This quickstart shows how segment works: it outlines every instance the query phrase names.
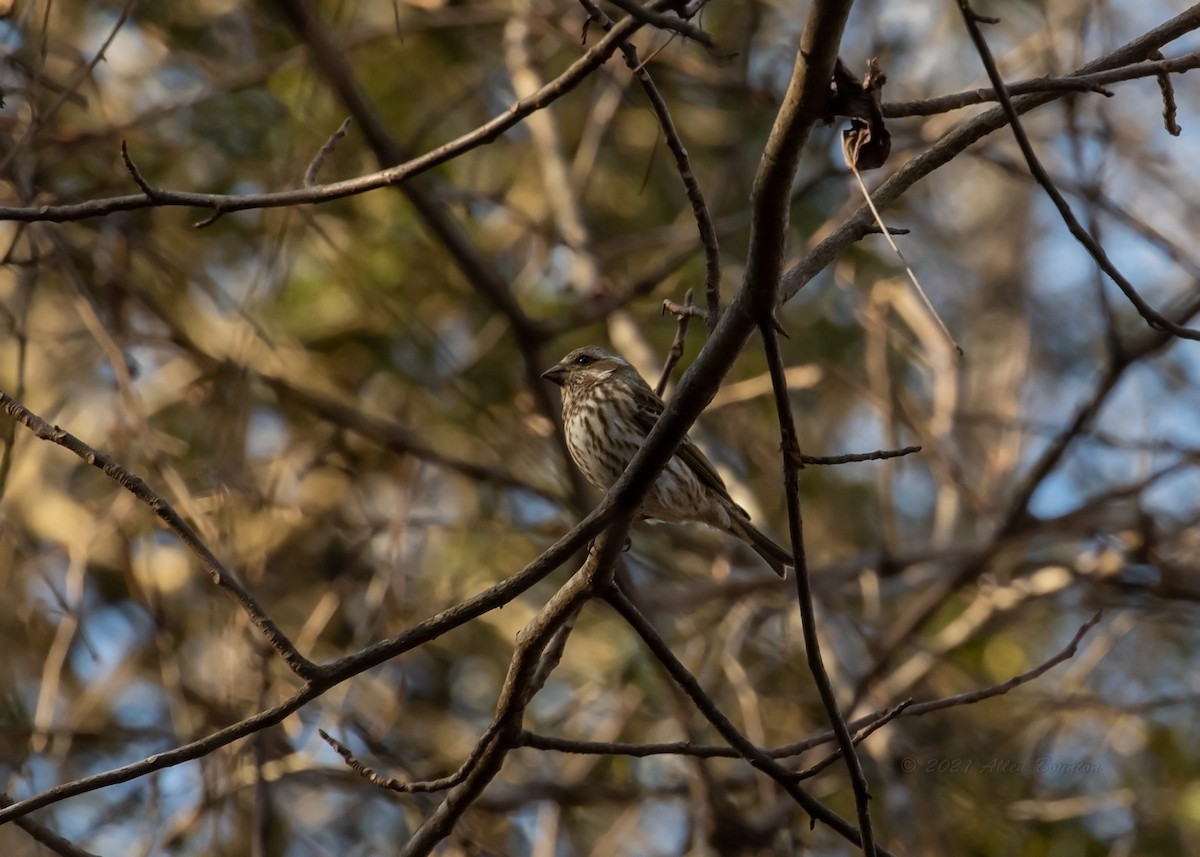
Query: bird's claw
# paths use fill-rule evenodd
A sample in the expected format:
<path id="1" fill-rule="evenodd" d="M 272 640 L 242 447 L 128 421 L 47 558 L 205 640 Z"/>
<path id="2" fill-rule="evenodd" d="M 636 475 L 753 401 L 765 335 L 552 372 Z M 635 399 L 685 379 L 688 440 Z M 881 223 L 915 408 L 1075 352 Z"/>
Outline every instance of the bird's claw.
<path id="1" fill-rule="evenodd" d="M 622 553 L 627 552 L 631 549 L 632 542 L 631 537 L 626 536 L 622 545 L 621 550 Z M 595 539 L 594 541 L 589 542 L 587 548 L 589 555 L 595 552 L 596 544 Z"/>

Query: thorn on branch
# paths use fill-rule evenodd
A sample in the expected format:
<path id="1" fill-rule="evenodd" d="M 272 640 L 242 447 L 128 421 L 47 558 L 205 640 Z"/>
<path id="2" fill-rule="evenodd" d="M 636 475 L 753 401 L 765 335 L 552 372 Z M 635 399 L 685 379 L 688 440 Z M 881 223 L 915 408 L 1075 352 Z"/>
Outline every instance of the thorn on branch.
<path id="1" fill-rule="evenodd" d="M 1098 83 L 1087 81 L 1078 81 L 1077 84 L 1079 91 L 1090 92 L 1103 95 L 1108 98 L 1114 97 L 1116 92 Z M 1072 84 L 1068 83 L 1061 88 L 1066 89 L 1070 89 Z"/>
<path id="2" fill-rule="evenodd" d="M 887 234 L 892 235 L 906 235 L 911 234 L 911 230 L 907 228 L 895 227 L 887 226 Z M 883 230 L 877 224 L 873 223 L 865 227 L 864 234 L 883 234 Z"/>
<path id="3" fill-rule="evenodd" d="M 981 15 L 968 5 L 960 2 L 965 12 L 970 15 L 973 20 L 980 24 L 995 25 L 999 24 L 1002 20 L 998 17 Z"/>
<path id="4" fill-rule="evenodd" d="M 351 117 L 347 116 L 336 131 L 330 136 L 309 165 L 304 175 L 303 183 L 305 187 L 310 187 L 316 184 L 316 179 L 327 158 L 334 152 L 338 143 L 346 134 L 351 122 Z"/>
<path id="5" fill-rule="evenodd" d="M 208 217 L 193 224 L 193 228 L 198 229 L 206 228 L 214 223 L 226 213 L 224 208 L 218 205 L 214 209 L 213 213 Z"/>

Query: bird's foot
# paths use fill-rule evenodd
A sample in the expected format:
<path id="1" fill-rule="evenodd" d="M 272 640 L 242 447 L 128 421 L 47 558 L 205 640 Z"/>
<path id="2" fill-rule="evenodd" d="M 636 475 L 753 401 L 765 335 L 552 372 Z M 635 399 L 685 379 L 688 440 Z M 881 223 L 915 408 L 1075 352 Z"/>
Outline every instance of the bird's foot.
<path id="1" fill-rule="evenodd" d="M 626 537 L 621 548 L 621 553 L 628 552 L 631 548 L 632 542 L 631 537 L 627 536 Z M 596 545 L 595 540 L 588 542 L 587 549 L 588 553 L 590 554 L 594 553 Z"/>

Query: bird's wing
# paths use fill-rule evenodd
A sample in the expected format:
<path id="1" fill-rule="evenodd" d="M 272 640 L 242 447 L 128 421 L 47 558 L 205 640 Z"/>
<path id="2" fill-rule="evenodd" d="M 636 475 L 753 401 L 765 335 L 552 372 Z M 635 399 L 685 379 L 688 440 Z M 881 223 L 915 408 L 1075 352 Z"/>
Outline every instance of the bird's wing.
<path id="1" fill-rule="evenodd" d="M 699 448 L 692 442 L 685 438 L 677 449 L 677 454 L 697 475 L 703 484 L 712 489 L 736 508 L 740 509 L 733 501 L 724 482 L 715 468 Z"/>
<path id="2" fill-rule="evenodd" d="M 689 439 L 685 437 L 676 450 L 676 454 L 696 475 L 703 485 L 712 489 L 736 508 L 740 509 L 732 500 L 725 484 L 716 469 L 699 448 Z M 643 436 L 648 435 L 665 408 L 662 399 L 650 388 L 635 387 L 638 406 L 634 419 Z"/>

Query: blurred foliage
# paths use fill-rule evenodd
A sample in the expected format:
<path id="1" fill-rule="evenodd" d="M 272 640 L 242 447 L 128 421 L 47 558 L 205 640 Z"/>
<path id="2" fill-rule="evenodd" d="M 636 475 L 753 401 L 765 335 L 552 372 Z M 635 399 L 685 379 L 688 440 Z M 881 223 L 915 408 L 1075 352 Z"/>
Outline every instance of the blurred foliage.
<path id="1" fill-rule="evenodd" d="M 239 212 L 195 229 L 210 212 L 164 207 L 60 224 L 0 222 L 0 388 L 145 478 L 184 515 L 307 656 L 330 661 L 398 632 L 520 570 L 583 514 L 533 372 L 588 341 L 614 345 L 654 379 L 676 329 L 659 305 L 703 284 L 704 262 L 690 208 L 645 96 L 615 59 L 547 110 L 556 148 L 524 124 L 416 180 L 528 314 L 557 335 L 528 343 L 399 192 L 381 190 L 317 206 Z M 1196 706 L 1200 412 L 1195 344 L 1142 348 L 1152 334 L 1069 238 L 1002 131 L 930 176 L 886 212 L 909 259 L 967 356 L 956 361 L 912 293 L 895 256 L 874 236 L 851 249 L 779 312 L 804 452 L 818 456 L 922 444 L 923 453 L 897 461 L 806 468 L 801 488 L 826 658 L 850 715 L 990 686 L 1045 662 L 1099 606 L 1109 611 L 1074 659 L 1007 696 L 889 724 L 862 744 L 879 838 L 897 854 L 1195 854 L 1200 822 Z M 6 421 L 0 465 L 0 645 L 0 774 L 14 800 L 181 745 L 279 703 L 297 683 L 187 550 L 111 479 Z M 25 207 L 137 193 L 120 157 L 120 142 L 155 187 L 239 195 L 294 187 L 348 110 L 275 4 L 59 1 L 19 4 L 1 21 L 0 203 Z M 392 795 L 355 776 L 315 733 L 325 728 L 377 770 L 407 780 L 454 772 L 491 719 L 517 632 L 570 573 L 563 569 L 513 603 L 331 690 L 278 726 L 191 763 L 55 804 L 32 818 L 96 854 L 391 854 L 436 806 L 437 795 Z M 583 756 L 518 749 L 446 845 L 446 854 L 853 854 L 741 761 Z M 417 154 L 471 130 L 512 104 L 518 55 L 546 82 L 580 56 L 581 7 L 540 1 L 412 3 L 321 2 L 319 11 L 387 133 Z M 622 563 L 644 609 L 723 709 L 756 744 L 785 745 L 828 728 L 805 662 L 795 599 L 749 556 L 710 530 L 639 526 Z M 1114 259 L 1156 306 L 1174 310 L 1195 294 L 1196 137 L 1168 138 L 1152 78 L 1056 102 L 1026 117 L 1036 147 Z M 805 16 L 793 3 L 712 3 L 701 19 L 717 50 L 644 32 L 635 39 L 671 109 L 720 232 L 726 300 L 739 282 L 748 238 L 750 188 Z M 621 619 L 598 603 L 583 611 L 560 666 L 528 710 L 526 729 L 585 740 L 717 742 Z M 842 55 L 854 69 L 876 54 L 889 74 L 888 99 L 909 100 L 983 85 L 953 3 L 856 3 Z M 1005 3 L 988 35 L 1010 80 L 1065 73 L 1176 14 L 1170 3 Z M 765 529 L 786 533 L 776 427 L 761 350 L 752 342 L 694 434 Z M 859 205 L 831 126 L 812 135 L 797 181 L 789 237 L 795 258 Z M 891 123 L 893 171 L 980 107 Z M 1036 486 L 1027 510 L 1012 508 L 1020 487 L 1086 401 L 1099 395 L 1099 411 Z M 872 674 L 900 620 L 980 555 L 987 557 Z M 332 182 L 381 168 L 354 124 L 318 175 Z M 844 769 L 836 764 L 807 784 L 839 813 L 854 817 Z M 46 853 L 12 823 L 0 829 L 3 854 Z M 361 416 L 401 428 L 407 450 L 361 431 Z M 657 271 L 646 288 L 609 313 L 595 309 Z M 1196 88 L 1178 85 L 1181 117 L 1196 115 Z M 582 243 L 568 236 L 563 199 L 585 227 Z M 690 331 L 685 367 L 704 336 L 699 322 Z M 547 178 L 559 157 L 568 185 Z"/>

